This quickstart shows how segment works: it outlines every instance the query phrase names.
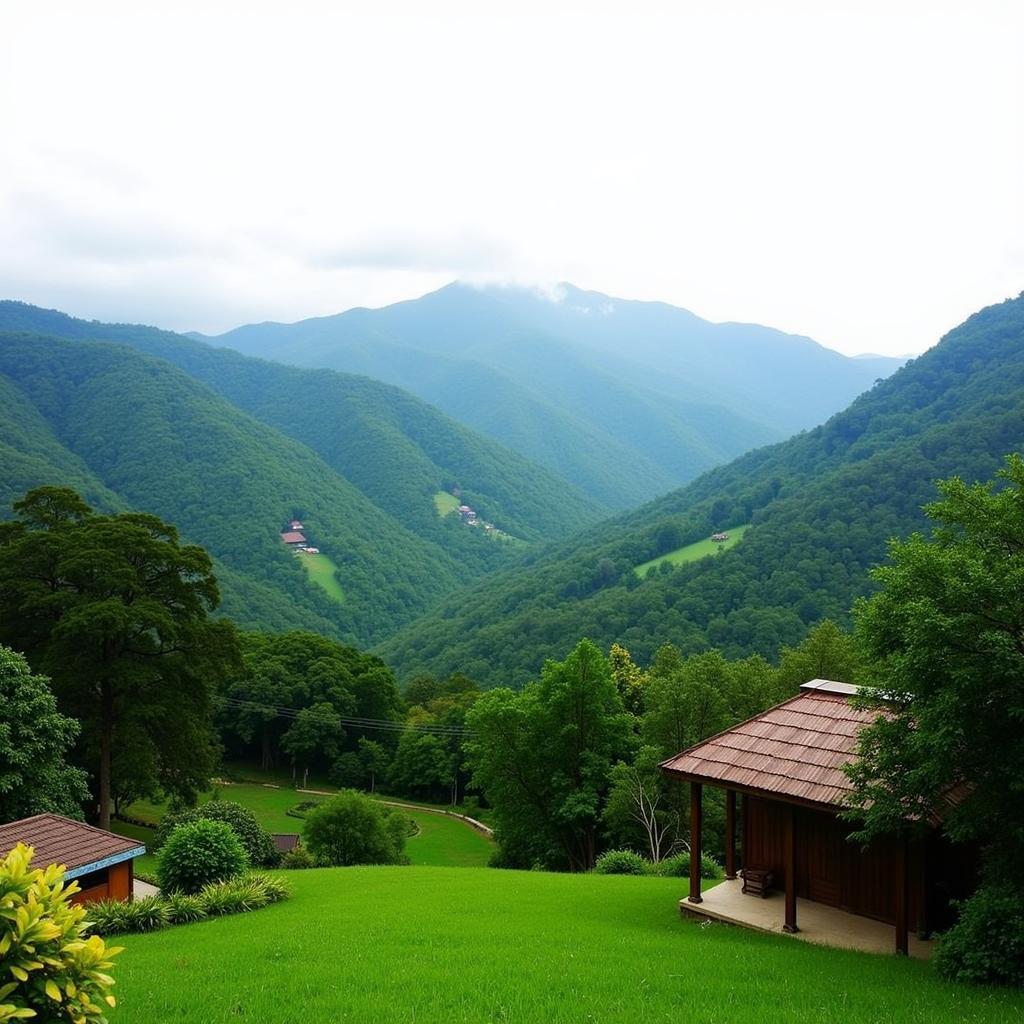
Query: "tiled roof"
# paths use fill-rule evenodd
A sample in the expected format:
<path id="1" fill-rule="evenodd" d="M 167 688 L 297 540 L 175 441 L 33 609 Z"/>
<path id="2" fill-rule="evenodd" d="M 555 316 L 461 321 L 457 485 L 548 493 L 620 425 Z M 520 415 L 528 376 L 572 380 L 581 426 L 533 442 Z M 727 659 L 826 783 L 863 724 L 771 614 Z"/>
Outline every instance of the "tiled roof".
<path id="1" fill-rule="evenodd" d="M 878 711 L 855 709 L 848 699 L 854 688 L 817 680 L 794 697 L 663 762 L 665 772 L 724 786 L 734 786 L 775 796 L 831 806 L 839 806 L 852 785 L 841 769 L 856 755 L 858 733 L 876 718 Z"/>
<path id="2" fill-rule="evenodd" d="M 287 544 L 294 543 L 305 543 L 306 539 L 302 533 L 298 531 L 285 531 L 281 533 L 282 541 Z"/>
<path id="3" fill-rule="evenodd" d="M 35 851 L 32 866 L 41 867 L 54 863 L 66 865 L 68 877 L 83 873 L 94 866 L 117 862 L 145 852 L 145 847 L 136 841 L 54 814 L 43 814 L 0 825 L 0 856 L 6 855 L 19 841 L 33 847 Z"/>

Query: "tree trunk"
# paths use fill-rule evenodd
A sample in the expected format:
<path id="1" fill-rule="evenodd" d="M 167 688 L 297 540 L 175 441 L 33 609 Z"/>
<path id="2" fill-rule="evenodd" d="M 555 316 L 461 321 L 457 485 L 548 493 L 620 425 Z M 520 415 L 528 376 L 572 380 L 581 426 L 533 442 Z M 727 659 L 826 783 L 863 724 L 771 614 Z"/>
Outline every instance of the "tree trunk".
<path id="1" fill-rule="evenodd" d="M 99 828 L 109 831 L 111 820 L 111 767 L 113 736 L 113 690 L 108 680 L 101 683 L 100 759 L 98 784 L 99 788 Z"/>
<path id="2" fill-rule="evenodd" d="M 271 766 L 270 733 L 269 725 L 265 724 L 262 733 L 261 766 L 262 770 L 268 770 Z"/>

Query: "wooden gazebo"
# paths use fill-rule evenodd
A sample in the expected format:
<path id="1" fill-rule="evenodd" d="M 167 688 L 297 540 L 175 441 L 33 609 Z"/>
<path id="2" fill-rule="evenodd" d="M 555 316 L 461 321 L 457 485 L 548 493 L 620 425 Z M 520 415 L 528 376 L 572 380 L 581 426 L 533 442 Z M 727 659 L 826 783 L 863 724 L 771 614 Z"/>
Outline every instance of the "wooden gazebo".
<path id="1" fill-rule="evenodd" d="M 856 756 L 858 734 L 878 713 L 854 707 L 849 699 L 857 690 L 849 684 L 815 679 L 804 685 L 798 695 L 665 761 L 661 767 L 670 777 L 690 782 L 691 840 L 690 903 L 701 904 L 700 855 L 702 840 L 704 784 L 726 789 L 726 879 L 737 878 L 737 793 L 740 797 L 741 854 L 746 891 L 754 898 L 770 887 L 785 890 L 785 932 L 797 932 L 797 898 L 813 901 L 894 925 L 896 951 L 907 953 L 909 929 L 925 934 L 948 925 L 949 900 L 969 893 L 973 878 L 969 855 L 945 842 L 936 831 L 913 841 L 898 836 L 875 841 L 865 848 L 848 840 L 850 826 L 838 817 L 852 784 L 841 768 Z"/>

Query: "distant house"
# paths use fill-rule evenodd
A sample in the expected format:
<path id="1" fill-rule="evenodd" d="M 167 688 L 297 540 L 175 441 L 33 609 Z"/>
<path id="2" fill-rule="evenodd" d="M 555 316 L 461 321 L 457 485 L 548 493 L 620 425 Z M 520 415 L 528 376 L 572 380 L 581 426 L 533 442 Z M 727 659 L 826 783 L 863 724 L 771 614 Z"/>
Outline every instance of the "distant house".
<path id="1" fill-rule="evenodd" d="M 297 520 L 292 519 L 289 524 L 289 529 L 293 531 L 300 531 L 304 528 L 302 522 Z"/>
<path id="2" fill-rule="evenodd" d="M 720 532 L 712 534 L 711 538 L 712 542 L 721 543 L 728 541 L 730 535 L 726 532 Z"/>
<path id="3" fill-rule="evenodd" d="M 64 881 L 77 880 L 82 890 L 72 898 L 75 903 L 89 903 L 104 899 L 132 900 L 134 859 L 146 852 L 145 846 L 133 840 L 54 814 L 43 814 L 0 825 L 0 856 L 4 856 L 20 842 L 34 849 L 33 867 L 42 867 L 57 863 L 65 866 Z"/>
<path id="4" fill-rule="evenodd" d="M 276 852 L 282 855 L 292 851 L 300 845 L 300 838 L 299 834 L 289 833 L 274 833 L 271 836 Z"/>
<path id="5" fill-rule="evenodd" d="M 283 531 L 280 536 L 283 542 L 287 545 L 297 547 L 303 547 L 306 543 L 306 538 L 300 531 Z"/>
<path id="6" fill-rule="evenodd" d="M 857 687 L 839 682 L 817 679 L 803 685 L 798 695 L 663 762 L 661 768 L 671 779 L 691 783 L 691 851 L 700 851 L 702 842 L 702 788 L 709 785 L 726 790 L 726 882 L 702 894 L 697 855 L 691 859 L 690 892 L 680 909 L 744 923 L 764 914 L 744 909 L 751 894 L 766 897 L 781 890 L 785 898 L 772 901 L 781 931 L 798 932 L 798 905 L 817 904 L 889 925 L 896 952 L 908 953 L 908 931 L 926 935 L 950 925 L 950 901 L 968 896 L 975 882 L 974 850 L 950 844 L 935 827 L 915 838 L 887 837 L 873 840 L 866 848 L 847 840 L 852 827 L 840 817 L 853 784 L 842 768 L 857 756 L 859 733 L 879 714 L 850 703 Z M 736 852 L 737 817 L 741 832 L 741 859 Z M 715 907 L 728 907 L 728 916 Z M 742 803 L 737 814 L 737 793 Z"/>

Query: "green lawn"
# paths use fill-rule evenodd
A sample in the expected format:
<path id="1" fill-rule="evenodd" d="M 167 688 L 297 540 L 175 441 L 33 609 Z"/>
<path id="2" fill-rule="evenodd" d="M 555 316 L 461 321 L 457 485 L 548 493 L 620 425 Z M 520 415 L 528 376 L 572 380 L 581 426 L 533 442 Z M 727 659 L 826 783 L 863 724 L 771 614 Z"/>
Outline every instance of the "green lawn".
<path id="1" fill-rule="evenodd" d="M 433 496 L 434 503 L 438 516 L 443 517 L 457 510 L 461 504 L 460 499 L 449 493 L 444 491 L 437 491 Z"/>
<path id="2" fill-rule="evenodd" d="M 728 549 L 740 541 L 751 524 L 744 524 L 725 531 L 730 535 L 728 541 L 720 544 L 712 541 L 708 538 L 680 548 L 637 566 L 634 571 L 641 577 L 645 576 L 649 569 L 659 567 L 663 563 L 678 565 L 696 560 L 714 554 L 720 549 Z"/>
<path id="3" fill-rule="evenodd" d="M 486 866 L 493 849 L 491 841 L 458 819 L 424 811 L 403 809 L 419 826 L 419 834 L 409 838 L 405 851 L 415 865 Z M 301 801 L 325 798 L 299 793 L 290 788 L 274 788 L 254 783 L 219 786 L 217 792 L 220 799 L 236 802 L 249 809 L 269 832 L 301 833 L 303 821 L 285 813 Z M 157 824 L 167 809 L 165 805 L 140 800 L 127 809 L 129 816 Z M 135 838 L 136 833 L 149 832 L 117 821 L 114 831 Z M 212 792 L 200 795 L 199 803 L 204 803 L 213 798 Z M 138 870 L 155 872 L 155 865 L 143 867 L 139 861 Z M 143 860 L 151 860 L 149 854 Z"/>
<path id="4" fill-rule="evenodd" d="M 151 850 L 153 847 L 154 829 L 114 820 L 111 824 L 111 831 L 117 834 L 137 841 Z M 157 858 L 155 854 L 147 852 L 146 854 L 134 860 L 134 872 L 155 876 L 157 869 Z"/>
<path id="5" fill-rule="evenodd" d="M 684 880 L 614 876 L 569 876 L 535 872 L 407 867 L 328 869 L 287 873 L 295 891 L 291 900 L 257 912 L 116 940 L 125 947 L 114 970 L 119 1006 L 110 1024 L 186 1021 L 197 1024 L 257 1021 L 261 1024 L 443 1024 L 491 1022 L 510 1024 L 631 1024 L 636 1021 L 682 1024 L 1006 1024 L 1024 1015 L 1024 993 L 955 987 L 939 981 L 927 963 L 815 947 L 792 939 L 680 919 L 676 905 L 685 888 Z"/>
<path id="6" fill-rule="evenodd" d="M 300 553 L 296 556 L 305 568 L 311 579 L 318 585 L 323 588 L 330 597 L 340 603 L 344 603 L 344 593 L 335 576 L 338 566 L 324 553 L 316 554 Z"/>

